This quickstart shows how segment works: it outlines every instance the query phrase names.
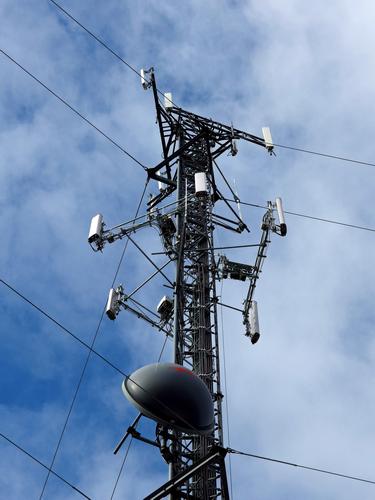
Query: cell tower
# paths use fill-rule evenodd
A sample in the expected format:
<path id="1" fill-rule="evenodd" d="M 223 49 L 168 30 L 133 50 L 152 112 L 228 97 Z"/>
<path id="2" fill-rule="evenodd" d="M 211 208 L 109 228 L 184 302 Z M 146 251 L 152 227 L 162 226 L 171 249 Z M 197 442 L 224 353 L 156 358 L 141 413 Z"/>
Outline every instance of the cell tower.
<path id="1" fill-rule="evenodd" d="M 245 333 L 254 345 L 260 337 L 257 307 L 253 297 L 272 232 L 285 236 L 286 228 L 281 199 L 269 203 L 262 221 L 262 235 L 254 265 L 230 261 L 225 255 L 216 258 L 214 236 L 216 226 L 239 233 L 249 229 L 219 189 L 214 177 L 221 174 L 237 203 L 239 201 L 215 161 L 223 153 L 237 154 L 236 140 L 242 139 L 260 146 L 272 154 L 273 146 L 269 128 L 263 128 L 263 138 L 258 137 L 181 109 L 173 104 L 171 93 L 165 93 L 161 102 L 155 80 L 153 68 L 141 71 L 142 86 L 146 89 L 152 88 L 164 159 L 156 166 L 147 169 L 148 178 L 159 182 L 159 193 L 148 201 L 147 218 L 107 230 L 100 213 L 92 219 L 89 241 L 94 250 L 102 250 L 105 244 L 124 238 L 132 239 L 131 234 L 142 227 L 153 226 L 158 228 L 166 255 L 175 263 L 175 279 L 171 284 L 173 297 L 163 296 L 157 308 L 158 318 L 154 320 L 144 307 L 143 313 L 121 286 L 110 290 L 106 311 L 109 318 L 115 319 L 121 308 L 127 309 L 174 339 L 174 363 L 161 363 L 140 368 L 124 381 L 123 392 L 141 412 L 115 449 L 116 453 L 129 435 L 159 448 L 164 459 L 169 465 L 169 481 L 145 498 L 155 500 L 169 495 L 170 500 L 191 499 L 229 499 L 228 487 L 224 460 L 226 453 L 223 441 L 222 408 L 223 393 L 221 389 L 217 307 L 220 303 L 216 288 L 216 282 L 228 278 L 243 281 L 249 280 L 249 288 L 241 309 Z M 155 440 L 147 439 L 135 430 L 141 415 L 157 420 Z M 224 202 L 231 213 L 231 218 L 217 213 L 216 206 L 219 201 Z M 166 212 L 159 205 L 173 195 L 175 200 L 173 208 Z M 156 271 L 166 277 L 161 269 L 154 264 Z M 275 209 L 278 215 L 278 224 L 274 217 Z"/>

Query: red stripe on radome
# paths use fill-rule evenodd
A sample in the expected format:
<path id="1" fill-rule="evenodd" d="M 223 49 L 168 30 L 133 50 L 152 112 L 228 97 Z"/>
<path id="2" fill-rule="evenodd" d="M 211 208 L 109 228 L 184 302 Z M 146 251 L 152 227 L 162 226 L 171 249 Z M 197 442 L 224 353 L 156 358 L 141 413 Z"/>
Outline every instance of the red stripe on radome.
<path id="1" fill-rule="evenodd" d="M 192 374 L 191 370 L 188 369 L 181 366 L 182 367 L 175 367 L 175 370 L 178 371 L 184 372 L 187 373 Z"/>

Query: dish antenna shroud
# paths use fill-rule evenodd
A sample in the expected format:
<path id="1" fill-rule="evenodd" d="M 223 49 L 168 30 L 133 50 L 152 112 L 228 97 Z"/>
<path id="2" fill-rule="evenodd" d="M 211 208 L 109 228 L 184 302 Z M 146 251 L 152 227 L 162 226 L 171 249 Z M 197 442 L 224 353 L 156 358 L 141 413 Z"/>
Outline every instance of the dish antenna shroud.
<path id="1" fill-rule="evenodd" d="M 122 389 L 127 399 L 144 415 L 160 423 L 189 434 L 210 434 L 214 427 L 214 408 L 211 395 L 206 385 L 194 372 L 180 365 L 172 363 L 157 363 L 144 366 L 123 380 Z"/>

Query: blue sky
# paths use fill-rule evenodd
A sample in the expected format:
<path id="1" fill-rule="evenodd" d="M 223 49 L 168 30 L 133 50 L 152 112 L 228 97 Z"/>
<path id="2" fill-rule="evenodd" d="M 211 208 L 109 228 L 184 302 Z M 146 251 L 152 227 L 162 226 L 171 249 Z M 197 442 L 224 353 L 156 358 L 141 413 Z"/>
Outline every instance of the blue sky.
<path id="1" fill-rule="evenodd" d="M 271 126 L 274 142 L 375 162 L 372 132 L 375 74 L 373 62 L 373 4 L 368 0 L 354 4 L 347 0 L 311 3 L 293 0 L 177 2 L 61 1 L 62 5 L 137 68 L 155 66 L 159 88 L 173 92 L 173 98 L 182 107 L 259 135 L 263 125 Z M 240 315 L 224 310 L 224 329 L 231 447 L 255 453 L 374 479 L 373 462 L 375 407 L 373 392 L 375 378 L 373 234 L 289 216 L 287 239 L 274 237 L 257 291 L 262 337 L 255 347 L 244 337 Z M 94 254 L 86 242 L 90 218 L 100 211 L 111 226 L 133 216 L 145 181 L 144 171 L 0 54 L 0 144 L 1 276 L 87 342 L 92 340 L 124 244 L 108 246 L 102 255 Z M 161 152 L 151 93 L 142 90 L 138 77 L 66 18 L 48 1 L 1 0 L 1 47 L 146 165 L 158 164 Z M 46 463 L 50 462 L 87 353 L 83 347 L 1 285 L 0 430 Z M 287 210 L 374 227 L 374 168 L 278 149 L 272 158 L 251 144 L 240 143 L 237 157 L 221 157 L 219 164 L 231 181 L 235 177 L 241 199 L 258 205 L 281 195 Z M 121 394 L 122 377 L 94 356 L 90 362 L 54 466 L 58 472 L 95 499 L 109 498 L 123 457 L 113 455 L 111 450 L 136 413 Z M 372 499 L 374 487 L 241 457 L 232 457 L 234 498 Z M 127 373 L 157 359 L 164 337 L 124 311 L 115 323 L 103 320 L 95 348 Z M 46 471 L 4 441 L 0 441 L 0 490 L 6 499 L 39 498 Z M 166 480 L 167 469 L 158 452 L 140 443 L 133 443 L 115 498 L 139 499 Z M 152 271 L 130 244 L 117 280 L 130 291 Z M 235 244 L 258 243 L 262 210 L 245 206 L 241 209 L 252 234 L 232 237 L 218 231 L 218 242 Z M 58 479 L 50 477 L 44 498 L 62 499 L 79 497 Z M 223 300 L 239 307 L 247 290 L 241 284 L 224 282 Z M 165 291 L 158 279 L 138 297 L 154 308 Z M 155 231 L 137 232 L 137 240 L 151 251 L 161 248 Z M 241 250 L 226 253 L 233 260 L 253 262 L 253 252 Z M 145 422 L 143 430 L 152 436 L 154 424 Z"/>

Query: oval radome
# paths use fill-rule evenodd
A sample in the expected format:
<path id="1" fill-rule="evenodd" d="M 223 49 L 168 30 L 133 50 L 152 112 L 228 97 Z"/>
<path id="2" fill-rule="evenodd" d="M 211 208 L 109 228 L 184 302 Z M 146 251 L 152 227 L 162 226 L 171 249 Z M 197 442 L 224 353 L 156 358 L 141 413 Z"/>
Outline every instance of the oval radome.
<path id="1" fill-rule="evenodd" d="M 122 389 L 127 399 L 143 414 L 161 423 L 190 434 L 208 434 L 212 432 L 214 425 L 214 409 L 211 394 L 202 380 L 190 370 L 180 365 L 172 363 L 159 363 L 145 366 L 135 371 L 123 381 Z"/>

